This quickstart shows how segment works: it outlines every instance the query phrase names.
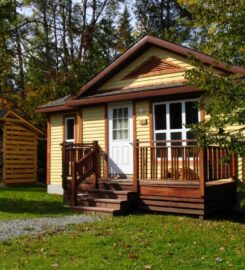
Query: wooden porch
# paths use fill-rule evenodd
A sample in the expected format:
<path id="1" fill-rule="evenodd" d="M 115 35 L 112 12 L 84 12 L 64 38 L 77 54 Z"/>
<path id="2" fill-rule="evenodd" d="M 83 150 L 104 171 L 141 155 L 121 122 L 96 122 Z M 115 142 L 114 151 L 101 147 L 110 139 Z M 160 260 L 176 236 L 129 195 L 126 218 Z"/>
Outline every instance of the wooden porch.
<path id="1" fill-rule="evenodd" d="M 134 145 L 134 172 L 132 178 L 122 179 L 112 176 L 101 177 L 101 159 L 97 140 L 92 143 L 74 144 L 62 144 L 63 162 L 63 178 L 64 199 L 68 203 L 76 210 L 83 212 L 93 212 L 117 214 L 125 214 L 134 211 L 143 210 L 197 215 L 201 217 L 211 213 L 232 208 L 236 202 L 236 160 L 235 156 L 229 157 L 227 149 L 216 146 L 212 146 L 200 151 L 196 150 L 195 140 L 178 140 L 174 141 L 137 141 Z"/>

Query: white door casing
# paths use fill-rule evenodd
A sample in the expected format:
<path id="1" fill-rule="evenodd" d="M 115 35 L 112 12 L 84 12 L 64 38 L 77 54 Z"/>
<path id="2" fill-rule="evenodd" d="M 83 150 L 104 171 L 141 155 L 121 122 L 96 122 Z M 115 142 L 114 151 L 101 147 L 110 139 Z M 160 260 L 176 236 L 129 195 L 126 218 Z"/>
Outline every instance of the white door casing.
<path id="1" fill-rule="evenodd" d="M 109 130 L 109 163 L 108 161 L 109 169 L 109 174 L 114 177 L 118 176 L 129 175 L 133 175 L 133 132 L 132 109 L 132 102 L 124 102 L 122 103 L 117 103 L 109 104 L 108 108 Z"/>

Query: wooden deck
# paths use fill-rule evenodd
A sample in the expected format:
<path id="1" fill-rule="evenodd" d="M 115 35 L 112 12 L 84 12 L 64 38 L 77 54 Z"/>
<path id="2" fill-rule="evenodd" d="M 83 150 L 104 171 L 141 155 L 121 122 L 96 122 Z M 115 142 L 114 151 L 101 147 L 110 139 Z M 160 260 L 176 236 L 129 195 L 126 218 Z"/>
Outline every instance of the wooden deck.
<path id="1" fill-rule="evenodd" d="M 153 146 L 149 151 L 144 150 L 144 154 L 140 154 L 138 150 L 138 160 L 141 165 L 137 164 L 137 172 L 133 175 L 133 179 L 98 178 L 99 174 L 96 168 L 98 161 L 98 157 L 96 153 L 97 144 L 95 143 L 90 145 L 86 144 L 79 153 L 78 145 L 73 152 L 72 146 L 67 147 L 63 152 L 65 157 L 64 164 L 64 169 L 65 175 L 63 175 L 64 198 L 76 211 L 87 212 L 107 213 L 115 215 L 129 213 L 135 211 L 148 211 L 196 215 L 202 218 L 209 214 L 229 209 L 235 205 L 236 201 L 236 183 L 234 175 L 235 159 L 232 158 L 230 161 L 224 164 L 219 162 L 220 158 L 224 158 L 227 154 L 227 150 L 212 147 L 200 153 L 194 155 L 190 150 L 190 146 L 185 147 L 181 146 L 180 150 L 165 150 L 164 156 Z M 160 159 L 148 158 L 158 151 Z M 168 161 L 167 153 L 171 155 L 172 160 Z M 67 162 L 67 157 L 71 157 L 74 159 Z M 140 167 L 147 163 L 147 169 Z"/>

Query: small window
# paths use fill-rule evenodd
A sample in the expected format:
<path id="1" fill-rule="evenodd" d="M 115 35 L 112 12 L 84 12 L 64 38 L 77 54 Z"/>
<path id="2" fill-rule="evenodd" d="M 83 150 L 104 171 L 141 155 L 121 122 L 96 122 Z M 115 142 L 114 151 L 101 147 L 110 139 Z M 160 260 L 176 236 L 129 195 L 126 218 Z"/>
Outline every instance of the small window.
<path id="1" fill-rule="evenodd" d="M 73 117 L 69 117 L 65 119 L 65 141 L 68 142 L 73 142 L 74 144 L 75 140 L 75 118 Z"/>

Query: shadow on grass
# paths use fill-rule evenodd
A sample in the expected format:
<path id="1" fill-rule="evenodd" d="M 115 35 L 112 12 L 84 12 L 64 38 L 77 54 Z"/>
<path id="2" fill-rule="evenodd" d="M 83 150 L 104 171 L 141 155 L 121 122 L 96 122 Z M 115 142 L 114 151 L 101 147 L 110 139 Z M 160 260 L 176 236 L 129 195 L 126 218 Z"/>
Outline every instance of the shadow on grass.
<path id="1" fill-rule="evenodd" d="M 217 213 L 210 215 L 205 218 L 206 220 L 215 221 L 230 221 L 235 223 L 244 224 L 245 224 L 245 212 L 243 211 L 237 211 L 237 209 L 235 210 L 231 210 L 227 212 L 223 212 Z"/>
<path id="2" fill-rule="evenodd" d="M 54 215 L 59 215 L 71 213 L 71 210 L 63 204 L 62 196 L 57 195 L 53 195 L 47 194 L 45 186 L 41 186 L 35 185 L 36 186 L 14 187 L 6 187 L 0 188 L 0 211 L 3 215 L 8 214 L 16 214 L 17 219 L 22 213 L 26 216 L 31 215 L 42 215 L 40 216 L 47 215 L 45 216 Z"/>
<path id="3" fill-rule="evenodd" d="M 14 213 L 19 214 L 23 213 L 43 215 L 56 215 L 68 213 L 71 213 L 71 210 L 67 207 L 61 202 L 55 201 L 45 201 L 31 200 L 27 200 L 19 198 L 12 199 L 8 198 L 0 198 L 0 211 L 4 213 Z"/>

